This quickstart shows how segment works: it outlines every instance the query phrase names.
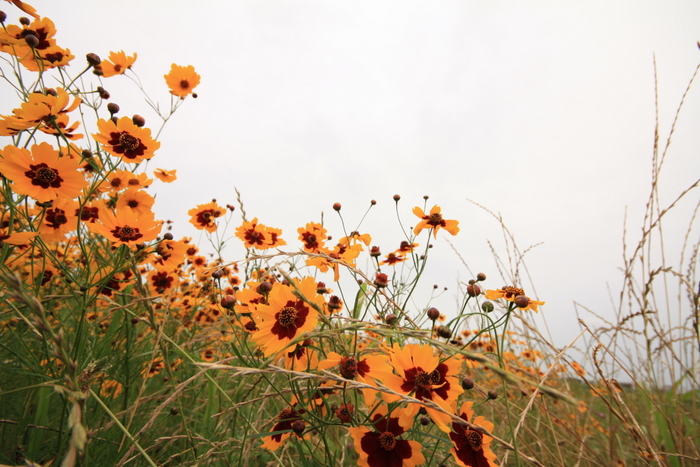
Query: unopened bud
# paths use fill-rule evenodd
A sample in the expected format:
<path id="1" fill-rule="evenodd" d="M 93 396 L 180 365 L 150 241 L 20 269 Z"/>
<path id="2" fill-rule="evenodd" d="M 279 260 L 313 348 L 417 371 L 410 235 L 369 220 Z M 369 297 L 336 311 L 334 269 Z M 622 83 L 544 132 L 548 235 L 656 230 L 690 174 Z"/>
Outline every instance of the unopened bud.
<path id="1" fill-rule="evenodd" d="M 394 314 L 387 314 L 385 318 L 385 322 L 389 325 L 393 326 L 394 325 L 398 322 L 398 317 Z"/>
<path id="2" fill-rule="evenodd" d="M 474 297 L 478 296 L 481 292 L 481 290 L 479 286 L 475 284 L 469 284 L 467 287 L 467 293 L 470 297 Z"/>
<path id="3" fill-rule="evenodd" d="M 97 54 L 93 53 L 89 53 L 86 55 L 86 59 L 89 65 L 94 66 L 98 65 L 101 63 L 101 59 Z"/>
<path id="4" fill-rule="evenodd" d="M 337 202 L 333 204 L 333 208 L 334 210 L 339 212 L 340 211 L 342 206 L 341 205 L 341 204 Z"/>
<path id="5" fill-rule="evenodd" d="M 236 302 L 235 296 L 231 295 L 226 295 L 221 299 L 220 303 L 222 307 L 229 310 L 233 309 Z"/>
<path id="6" fill-rule="evenodd" d="M 488 399 L 493 400 L 497 399 L 498 398 L 498 394 L 493 390 L 489 390 L 487 394 Z"/>
<path id="7" fill-rule="evenodd" d="M 257 288 L 257 292 L 262 295 L 266 294 L 270 292 L 272 288 L 272 284 L 268 281 L 263 281 L 263 282 L 259 284 Z"/>
<path id="8" fill-rule="evenodd" d="M 395 194 L 393 197 L 394 201 L 397 202 L 401 199 L 400 195 L 399 194 Z"/>
<path id="9" fill-rule="evenodd" d="M 110 93 L 100 86 L 98 86 L 97 89 L 98 95 L 104 100 L 108 100 L 110 97 Z"/>
<path id="10" fill-rule="evenodd" d="M 109 111 L 111 115 L 113 115 L 119 112 L 120 108 L 116 103 L 110 102 L 107 106 L 107 110 Z"/>
<path id="11" fill-rule="evenodd" d="M 305 422 L 302 420 L 295 420 L 292 424 L 292 429 L 295 434 L 300 435 L 305 431 Z"/>
<path id="12" fill-rule="evenodd" d="M 449 327 L 443 325 L 438 327 L 437 332 L 438 336 L 444 338 L 448 339 L 452 336 L 452 332 Z"/>
<path id="13" fill-rule="evenodd" d="M 215 279 L 221 279 L 224 275 L 224 271 L 220 269 L 218 269 L 214 271 L 213 270 L 212 277 Z"/>
<path id="14" fill-rule="evenodd" d="M 168 232 L 163 235 L 164 240 L 173 240 L 174 238 L 173 234 Z"/>
<path id="15" fill-rule="evenodd" d="M 138 127 L 143 127 L 145 124 L 145 118 L 139 115 L 134 115 L 132 118 L 132 122 Z"/>
<path id="16" fill-rule="evenodd" d="M 434 307 L 432 307 L 427 310 L 427 315 L 430 320 L 434 321 L 438 319 L 440 315 L 440 313 L 438 309 Z"/>
<path id="17" fill-rule="evenodd" d="M 481 306 L 482 310 L 486 313 L 490 313 L 494 310 L 494 306 L 492 302 L 488 301 L 485 301 Z"/>
<path id="18" fill-rule="evenodd" d="M 20 17 L 19 20 L 20 24 L 26 26 L 30 25 L 31 21 L 26 17 Z"/>
<path id="19" fill-rule="evenodd" d="M 24 38 L 27 45 L 32 48 L 36 48 L 39 44 L 39 40 L 35 35 L 31 34 L 27 34 Z"/>
<path id="20" fill-rule="evenodd" d="M 475 384 L 472 378 L 466 377 L 462 379 L 461 385 L 463 389 L 467 390 L 471 390 L 474 386 Z"/>
<path id="21" fill-rule="evenodd" d="M 478 273 L 476 277 L 477 279 L 477 281 L 482 281 L 486 280 L 486 276 L 485 274 L 480 272 L 481 273 Z"/>
<path id="22" fill-rule="evenodd" d="M 519 295 L 515 297 L 514 302 L 517 307 L 522 308 L 526 308 L 529 304 L 530 299 L 527 297 L 523 295 Z"/>
<path id="23" fill-rule="evenodd" d="M 0 11 L 0 23 L 4 23 L 7 17 L 6 13 L 4 11 Z"/>

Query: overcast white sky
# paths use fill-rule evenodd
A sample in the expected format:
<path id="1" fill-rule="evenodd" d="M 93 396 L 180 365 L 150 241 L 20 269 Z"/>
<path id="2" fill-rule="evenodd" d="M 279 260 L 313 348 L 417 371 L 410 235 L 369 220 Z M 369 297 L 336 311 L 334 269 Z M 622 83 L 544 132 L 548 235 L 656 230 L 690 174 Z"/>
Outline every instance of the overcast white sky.
<path id="1" fill-rule="evenodd" d="M 696 1 L 437 1 L 281 1 L 77 0 L 54 2 L 35 0 L 32 4 L 56 22 L 60 44 L 71 49 L 79 62 L 88 51 L 106 58 L 112 49 L 140 54 L 134 68 L 152 97 L 167 106 L 169 99 L 162 77 L 172 64 L 193 65 L 202 77 L 198 100 L 189 100 L 166 127 L 151 168 L 178 169 L 178 182 L 158 189 L 157 213 L 177 221 L 174 235 L 193 234 L 187 225 L 187 209 L 215 198 L 224 203 L 235 202 L 234 185 L 241 191 L 249 216 L 284 230 L 286 241 L 296 247 L 296 228 L 326 213 L 326 224 L 339 235 L 339 225 L 330 205 L 341 201 L 346 222 L 352 229 L 372 198 L 379 202 L 365 226 L 386 253 L 401 241 L 394 215 L 392 195 L 399 192 L 405 225 L 415 225 L 410 211 L 427 193 L 448 218 L 459 219 L 462 232 L 451 240 L 474 272 L 486 272 L 490 289 L 502 286 L 486 241 L 502 246 L 499 224 L 466 199 L 471 199 L 501 214 L 522 248 L 543 242 L 528 254 L 528 266 L 556 343 L 563 345 L 576 334 L 575 300 L 603 314 L 611 312 L 607 283 L 616 295 L 619 289 L 624 211 L 627 207 L 631 243 L 637 240 L 649 185 L 654 123 L 654 53 L 658 67 L 661 134 L 664 139 L 682 94 L 700 58 L 700 3 Z M 667 200 L 700 173 L 700 87 L 690 93 L 667 163 Z M 457 281 L 471 278 L 444 240 L 438 238 L 426 287 L 434 282 L 452 289 L 441 308 L 449 312 Z M 116 77 L 104 81 L 124 115 L 140 113 L 155 127 L 155 119 L 126 78 Z M 15 20 L 11 5 L 3 5 Z"/>

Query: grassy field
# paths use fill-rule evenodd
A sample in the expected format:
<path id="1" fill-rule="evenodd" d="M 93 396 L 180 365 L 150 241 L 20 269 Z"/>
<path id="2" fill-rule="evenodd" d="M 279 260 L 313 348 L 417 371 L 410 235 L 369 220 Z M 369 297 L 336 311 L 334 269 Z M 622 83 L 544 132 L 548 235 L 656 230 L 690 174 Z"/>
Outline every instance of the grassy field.
<path id="1" fill-rule="evenodd" d="M 203 231 L 213 248 L 174 235 L 151 211 L 159 183 L 176 183 L 176 172 L 146 165 L 157 158 L 159 132 L 181 105 L 194 97 L 200 77 L 192 67 L 173 65 L 165 80 L 173 97 L 167 110 L 148 100 L 161 119 L 153 126 L 138 115 L 122 116 L 106 90 L 111 76 L 129 74 L 135 57 L 119 53 L 75 59 L 54 40 L 55 25 L 18 1 L 28 17 L 19 24 L 3 23 L 0 39 L 2 84 L 16 93 L 15 103 L 4 103 L 0 120 L 2 222 L 0 236 L 0 465 L 112 465 L 477 466 L 512 465 L 573 466 L 700 465 L 700 292 L 698 288 L 697 187 L 700 180 L 660 197 L 663 162 L 670 156 L 675 123 L 665 141 L 657 133 L 651 165 L 652 182 L 639 238 L 625 241 L 622 289 L 616 292 L 614 312 L 579 309 L 579 337 L 564 347 L 553 344 L 529 320 L 547 298 L 529 296 L 519 268 L 503 268 L 498 279 L 480 273 L 461 286 L 461 302 L 455 310 L 414 309 L 412 299 L 434 288 L 426 272 L 434 238 L 459 234 L 459 223 L 426 198 L 422 206 L 408 207 L 395 196 L 397 219 L 405 234 L 392 245 L 375 246 L 369 231 L 329 231 L 322 223 L 300 219 L 298 231 L 291 234 L 258 222 L 241 204 L 221 206 L 217 201 L 187 208 L 192 226 Z M 677 213 L 688 225 L 682 238 L 664 237 L 665 221 Z M 236 241 L 242 246 L 240 258 L 226 258 L 223 245 Z M 669 261 L 665 244 L 680 249 L 679 261 Z M 522 266 L 522 253 L 514 245 L 506 254 Z M 593 328 L 585 324 L 593 318 L 606 324 Z M 342 205 L 332 205 L 342 218 Z"/>

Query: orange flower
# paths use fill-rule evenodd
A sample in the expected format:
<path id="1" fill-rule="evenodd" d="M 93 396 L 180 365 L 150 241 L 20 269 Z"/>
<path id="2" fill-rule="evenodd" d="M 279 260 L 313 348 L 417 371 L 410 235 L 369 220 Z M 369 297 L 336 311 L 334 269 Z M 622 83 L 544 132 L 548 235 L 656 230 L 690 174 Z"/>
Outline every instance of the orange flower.
<path id="1" fill-rule="evenodd" d="M 38 232 L 15 232 L 11 234 L 8 234 L 5 229 L 0 229 L 0 249 L 5 244 L 17 246 L 21 246 L 28 245 L 38 234 Z"/>
<path id="2" fill-rule="evenodd" d="M 380 406 L 372 413 L 371 420 L 373 430 L 361 426 L 348 429 L 354 441 L 354 447 L 359 456 L 357 464 L 364 467 L 414 467 L 424 463 L 425 459 L 421 452 L 422 445 L 416 441 L 399 439 L 409 426 L 402 423 L 399 418 L 388 415 L 386 406 Z"/>
<path id="3" fill-rule="evenodd" d="M 176 174 L 177 170 L 171 170 L 157 169 L 154 171 L 154 175 L 161 181 L 166 183 L 170 183 L 176 180 L 177 178 Z"/>
<path id="4" fill-rule="evenodd" d="M 100 64 L 94 67 L 96 74 L 100 75 L 106 78 L 109 77 L 120 74 L 124 74 L 126 70 L 130 69 L 137 59 L 137 54 L 135 53 L 131 56 L 127 56 L 123 50 L 118 52 L 110 52 L 108 60 L 102 60 Z"/>
<path id="5" fill-rule="evenodd" d="M 451 451 L 454 459 L 459 466 L 466 467 L 498 467 L 495 463 L 496 456 L 491 450 L 490 445 L 492 438 L 457 422 L 452 422 L 452 431 L 448 434 L 453 443 Z M 474 414 L 472 409 L 473 401 L 468 401 L 463 403 L 459 416 L 464 420 L 491 432 L 494 427 L 493 423 L 485 420 L 483 416 L 479 416 L 473 419 Z"/>
<path id="6" fill-rule="evenodd" d="M 255 343 L 261 347 L 266 357 L 274 354 L 286 348 L 290 343 L 315 327 L 318 321 L 317 310 L 304 300 L 308 300 L 322 310 L 325 304 L 322 296 L 316 293 L 316 281 L 311 277 L 307 277 L 297 284 L 303 300 L 293 287 L 279 283 L 274 283 L 268 295 L 268 305 L 262 304 L 257 305 L 257 314 L 261 321 L 256 323 L 259 329 L 252 338 Z"/>
<path id="7" fill-rule="evenodd" d="M 164 76 L 167 85 L 169 86 L 171 94 L 181 97 L 183 99 L 188 95 L 192 93 L 193 89 L 200 83 L 200 76 L 195 71 L 193 66 L 191 65 L 184 67 L 172 63 L 170 72 Z"/>
<path id="8" fill-rule="evenodd" d="M 73 134 L 80 123 L 75 122 L 72 126 L 68 126 L 69 120 L 66 114 L 76 109 L 81 104 L 81 99 L 76 97 L 70 105 L 70 96 L 63 88 L 58 88 L 50 93 L 44 94 L 36 92 L 29 95 L 27 102 L 22 103 L 20 107 L 13 110 L 13 116 L 1 116 L 3 124 L 0 128 L 0 136 L 11 136 L 23 130 L 38 127 L 42 131 L 49 134 L 62 134 L 71 139 L 81 139 L 83 134 Z"/>
<path id="9" fill-rule="evenodd" d="M 352 357 L 344 357 L 335 352 L 329 352 L 326 359 L 318 363 L 318 369 L 321 370 L 330 368 L 338 365 L 340 374 L 347 379 L 353 379 L 365 384 L 376 385 L 376 379 L 383 380 L 386 375 L 391 375 L 391 367 L 389 364 L 389 359 L 387 355 L 374 355 L 359 359 Z M 366 405 L 371 406 L 374 402 L 378 391 L 368 388 L 362 390 Z"/>
<path id="10" fill-rule="evenodd" d="M 25 3 L 20 0 L 6 0 L 11 3 L 12 3 L 25 13 L 33 17 L 38 19 L 39 15 L 37 13 L 35 8 L 30 5 Z"/>
<path id="11" fill-rule="evenodd" d="M 78 203 L 71 199 L 58 199 L 53 201 L 52 206 L 43 213 L 42 222 L 39 228 L 39 232 L 40 238 L 46 242 L 59 242 L 65 240 L 65 235 L 77 229 L 78 221 L 77 213 L 80 208 Z"/>
<path id="12" fill-rule="evenodd" d="M 486 290 L 485 297 L 489 300 L 494 300 L 502 298 L 514 303 L 516 306 L 524 311 L 530 310 L 538 312 L 538 306 L 546 304 L 545 302 L 532 300 L 524 294 L 524 290 L 523 289 L 511 286 L 506 286 L 498 290 Z"/>
<path id="13" fill-rule="evenodd" d="M 277 246 L 285 245 L 287 243 L 279 237 L 281 230 L 268 227 L 258 223 L 258 219 L 255 218 L 251 221 L 245 221 L 241 226 L 236 229 L 236 236 L 243 241 L 246 248 L 255 248 L 263 250 Z"/>
<path id="14" fill-rule="evenodd" d="M 390 355 L 392 365 L 398 375 L 389 375 L 384 378 L 385 385 L 396 392 L 408 395 L 412 394 L 414 398 L 421 400 L 425 399 L 433 401 L 447 411 L 451 410 L 459 395 L 464 392 L 455 376 L 459 373 L 460 365 L 459 360 L 452 358 L 441 362 L 430 345 L 409 344 L 402 347 L 395 343 Z M 449 425 L 451 418 L 448 414 L 426 407 L 428 414 L 431 418 L 442 431 L 449 433 Z M 403 424 L 408 426 L 420 409 L 420 404 L 410 404 L 400 415 Z M 394 402 L 401 399 L 397 396 L 385 394 L 383 396 L 387 402 Z"/>
<path id="15" fill-rule="evenodd" d="M 7 146 L 1 151 L 0 172 L 7 178 L 13 181 L 12 189 L 17 194 L 30 196 L 39 202 L 45 202 L 57 199 L 73 199 L 79 196 L 82 190 L 88 183 L 79 171 L 79 160 L 60 156 L 49 143 L 42 143 L 31 147 L 31 151 L 13 146 Z"/>
<path id="16" fill-rule="evenodd" d="M 318 253 L 324 246 L 325 239 L 327 238 L 327 231 L 320 223 L 309 222 L 302 228 L 298 228 L 299 238 L 304 244 L 303 249 L 308 252 L 314 253 Z"/>
<path id="17" fill-rule="evenodd" d="M 54 38 L 56 31 L 54 23 L 48 18 L 38 18 L 31 22 L 31 24 L 20 27 L 15 25 L 8 25 L 4 30 L 0 31 L 0 50 L 9 54 L 16 56 L 22 65 L 31 71 L 38 71 L 65 65 L 74 58 L 68 49 L 64 49 L 58 46 Z M 37 39 L 33 47 L 28 44 L 26 39 L 30 35 Z"/>
<path id="18" fill-rule="evenodd" d="M 296 400 L 293 400 L 290 405 L 281 411 L 277 417 L 277 422 L 272 428 L 271 433 L 279 432 L 266 438 L 265 442 L 260 446 L 274 452 L 282 445 L 285 440 L 291 436 L 293 423 L 297 421 L 302 421 L 302 415 L 307 411 L 302 408 L 298 410 L 294 408 L 297 404 Z M 298 434 L 297 436 L 301 438 Z"/>
<path id="19" fill-rule="evenodd" d="M 388 254 L 386 258 L 379 264 L 383 265 L 393 265 L 397 263 L 405 261 L 406 259 L 405 257 L 392 252 Z"/>
<path id="20" fill-rule="evenodd" d="M 158 235 L 162 227 L 162 223 L 156 222 L 152 213 L 141 215 L 129 209 L 123 209 L 113 213 L 106 211 L 100 214 L 100 222 L 97 222 L 88 224 L 88 228 L 92 231 L 101 235 L 112 241 L 116 247 L 122 244 L 129 245 L 135 245 L 155 239 Z"/>
<path id="21" fill-rule="evenodd" d="M 116 209 L 131 209 L 139 215 L 143 215 L 149 213 L 156 199 L 147 192 L 136 187 L 131 187 L 121 194 L 116 204 Z"/>
<path id="22" fill-rule="evenodd" d="M 441 210 L 439 206 L 435 205 L 427 216 L 420 207 L 414 207 L 413 213 L 421 219 L 421 221 L 414 229 L 414 234 L 417 235 L 424 229 L 431 229 L 435 239 L 439 229 L 443 228 L 453 235 L 455 235 L 459 232 L 458 221 L 454 220 L 444 220 L 440 212 Z"/>
<path id="23" fill-rule="evenodd" d="M 160 143 L 156 141 L 152 138 L 150 129 L 138 127 L 129 117 L 124 116 L 115 123 L 112 119 L 107 120 L 103 119 L 98 120 L 97 125 L 100 133 L 92 135 L 96 141 L 102 144 L 104 149 L 116 157 L 121 157 L 127 162 L 133 162 L 138 163 L 152 158 L 155 151 L 160 147 Z"/>
<path id="24" fill-rule="evenodd" d="M 211 203 L 199 205 L 195 208 L 189 210 L 187 214 L 191 216 L 190 222 L 199 230 L 206 230 L 211 233 L 215 231 L 217 227 L 217 225 L 214 220 L 224 214 L 226 208 L 220 207 L 214 200 Z"/>

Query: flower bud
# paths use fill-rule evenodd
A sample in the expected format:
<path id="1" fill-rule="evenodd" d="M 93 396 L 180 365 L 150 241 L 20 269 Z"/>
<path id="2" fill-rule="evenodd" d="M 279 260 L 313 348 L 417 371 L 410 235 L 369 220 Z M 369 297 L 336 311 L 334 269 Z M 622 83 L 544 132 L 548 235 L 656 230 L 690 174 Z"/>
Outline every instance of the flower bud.
<path id="1" fill-rule="evenodd" d="M 333 209 L 338 212 L 341 210 L 342 205 L 339 203 L 337 202 L 332 205 Z"/>
<path id="2" fill-rule="evenodd" d="M 86 56 L 86 60 L 90 66 L 95 66 L 100 64 L 101 63 L 101 59 L 97 54 L 93 53 L 88 53 Z"/>
<path id="3" fill-rule="evenodd" d="M 395 194 L 393 197 L 394 201 L 397 202 L 399 201 L 401 197 L 400 196 L 399 194 Z"/>
<path id="4" fill-rule="evenodd" d="M 0 11 L 0 23 L 4 23 L 7 17 L 6 13 L 4 11 Z"/>
<path id="5" fill-rule="evenodd" d="M 168 232 L 163 235 L 164 240 L 173 240 L 174 238 L 173 234 Z"/>
<path id="6" fill-rule="evenodd" d="M 467 292 L 468 296 L 473 297 L 474 297 L 478 296 L 481 292 L 481 290 L 479 286 L 475 284 L 469 284 L 467 287 Z"/>
<path id="7" fill-rule="evenodd" d="M 426 426 L 430 424 L 430 418 L 425 416 L 421 416 L 419 420 L 420 420 L 421 425 Z"/>
<path id="8" fill-rule="evenodd" d="M 430 320 L 434 321 L 438 319 L 440 315 L 440 313 L 438 309 L 434 307 L 432 307 L 427 310 L 427 315 Z"/>
<path id="9" fill-rule="evenodd" d="M 462 379 L 461 385 L 463 389 L 467 390 L 471 390 L 474 386 L 475 384 L 472 378 L 466 377 Z"/>
<path id="10" fill-rule="evenodd" d="M 437 332 L 438 336 L 444 338 L 448 339 L 452 336 L 452 332 L 449 327 L 443 325 L 438 327 Z"/>
<path id="11" fill-rule="evenodd" d="M 328 293 L 328 290 L 325 283 L 323 282 L 318 282 L 317 285 L 317 293 L 320 294 L 324 294 Z"/>
<path id="12" fill-rule="evenodd" d="M 477 277 L 477 281 L 482 281 L 486 280 L 486 276 L 485 274 L 480 272 L 481 273 L 478 273 L 476 277 Z"/>
<path id="13" fill-rule="evenodd" d="M 24 36 L 25 41 L 28 46 L 32 48 L 36 48 L 40 43 L 39 39 L 34 35 L 32 34 L 28 34 Z"/>
<path id="14" fill-rule="evenodd" d="M 26 26 L 30 25 L 31 21 L 26 17 L 20 17 L 19 20 L 20 24 Z"/>
<path id="15" fill-rule="evenodd" d="M 111 115 L 113 115 L 119 112 L 120 108 L 116 103 L 110 102 L 107 106 L 107 110 L 109 111 Z"/>
<path id="16" fill-rule="evenodd" d="M 222 278 L 225 272 L 220 269 L 218 269 L 212 272 L 212 277 L 217 280 Z"/>
<path id="17" fill-rule="evenodd" d="M 373 206 L 377 204 L 377 201 L 373 199 L 370 202 L 371 205 Z"/>
<path id="18" fill-rule="evenodd" d="M 486 313 L 490 313 L 494 310 L 494 306 L 492 302 L 488 301 L 485 301 L 481 306 L 482 310 Z"/>
<path id="19" fill-rule="evenodd" d="M 515 297 L 514 302 L 517 307 L 521 308 L 525 308 L 528 306 L 530 299 L 527 297 L 523 295 L 519 295 Z"/>
<path id="20" fill-rule="evenodd" d="M 295 420 L 292 424 L 292 429 L 295 434 L 300 435 L 305 431 L 305 422 L 302 420 Z"/>
<path id="21" fill-rule="evenodd" d="M 264 281 L 258 285 L 257 290 L 258 293 L 263 295 L 268 293 L 270 292 L 272 288 L 272 284 L 268 281 Z"/>
<path id="22" fill-rule="evenodd" d="M 231 295 L 226 295 L 221 299 L 220 303 L 222 307 L 229 310 L 233 309 L 236 302 L 235 296 Z"/>
<path id="23" fill-rule="evenodd" d="M 132 118 L 132 122 L 138 127 L 143 127 L 145 124 L 145 118 L 139 115 L 135 114 Z"/>
<path id="24" fill-rule="evenodd" d="M 385 318 L 385 322 L 389 325 L 394 326 L 398 321 L 398 317 L 394 314 L 387 314 Z"/>
<path id="25" fill-rule="evenodd" d="M 108 100 L 110 97 L 110 93 L 103 88 L 102 86 L 98 86 L 96 90 L 97 90 L 99 96 L 104 100 Z"/>
<path id="26" fill-rule="evenodd" d="M 380 247 L 376 246 L 372 246 L 370 250 L 370 256 L 373 257 L 377 257 L 381 256 L 381 254 Z"/>
<path id="27" fill-rule="evenodd" d="M 493 400 L 497 399 L 498 398 L 498 394 L 493 390 L 489 390 L 487 394 L 488 399 Z"/>
<path id="28" fill-rule="evenodd" d="M 140 321 L 139 318 L 135 317 L 133 318 L 132 318 L 130 322 L 131 322 L 132 325 L 134 325 L 138 323 Z"/>

